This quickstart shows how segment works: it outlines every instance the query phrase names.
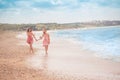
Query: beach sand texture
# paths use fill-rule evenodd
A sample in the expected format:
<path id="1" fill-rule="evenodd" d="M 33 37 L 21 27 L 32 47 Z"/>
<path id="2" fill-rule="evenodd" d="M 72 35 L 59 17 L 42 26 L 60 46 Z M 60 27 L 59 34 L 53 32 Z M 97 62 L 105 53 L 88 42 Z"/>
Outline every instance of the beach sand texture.
<path id="1" fill-rule="evenodd" d="M 94 52 L 86 50 L 80 49 L 83 47 L 72 43 L 66 40 L 58 39 L 51 37 L 51 44 L 49 48 L 49 52 L 48 56 L 45 55 L 42 46 L 38 49 L 35 49 L 36 54 L 29 54 L 28 51 L 29 53 L 28 49 L 29 49 L 27 44 L 23 45 L 19 45 L 20 40 L 21 41 L 25 42 L 25 40 L 16 38 L 16 37 L 18 34 L 18 32 L 12 32 L 8 31 L 6 32 L 0 32 L 1 36 L 0 34 L 0 80 L 120 80 L 120 64 L 119 62 L 115 62 L 111 60 L 107 60 L 97 57 L 93 56 Z M 40 41 L 36 42 L 33 43 L 38 44 Z"/>

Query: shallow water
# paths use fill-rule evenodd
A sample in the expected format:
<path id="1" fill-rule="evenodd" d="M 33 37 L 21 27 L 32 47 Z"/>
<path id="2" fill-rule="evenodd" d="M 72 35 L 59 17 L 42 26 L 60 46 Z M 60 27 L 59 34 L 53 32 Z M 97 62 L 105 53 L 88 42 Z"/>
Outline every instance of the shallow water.
<path id="1" fill-rule="evenodd" d="M 66 48 L 65 50 L 61 49 L 59 50 L 63 51 L 64 54 L 56 50 L 55 51 L 49 50 L 49 55 L 45 55 L 44 49 L 42 45 L 42 41 L 37 41 L 39 42 L 34 41 L 33 47 L 36 48 L 38 48 L 38 52 L 34 53 L 36 54 L 31 55 L 26 58 L 26 65 L 28 68 L 37 69 L 35 70 L 41 69 L 46 71 L 47 70 L 52 71 L 56 73 L 59 72 L 58 75 L 59 76 L 61 74 L 77 76 L 87 76 L 93 77 L 97 76 L 98 77 L 113 78 L 118 78 L 120 77 L 119 75 L 115 75 L 111 73 L 108 72 L 110 71 L 105 70 L 98 66 L 94 64 L 93 66 L 90 60 L 90 62 L 86 60 L 90 57 L 88 55 L 88 57 L 84 55 L 78 54 L 79 52 L 78 53 L 74 53 L 74 50 L 73 52 L 69 52 L 69 50 L 66 51 Z M 91 45 L 93 47 L 96 47 L 92 45 L 94 44 L 97 45 L 99 44 L 95 44 L 96 43 L 102 43 L 102 42 L 98 36 L 97 40 L 94 42 L 94 38 L 97 35 L 94 32 L 94 30 L 97 32 L 97 29 L 82 30 L 80 29 L 78 30 L 64 30 L 54 31 L 50 32 L 51 39 L 51 43 L 53 50 L 54 44 L 54 38 L 56 41 L 56 36 L 58 40 L 62 40 L 58 38 L 60 38 L 64 39 L 69 40 L 74 43 L 79 45 L 78 43 L 80 42 L 81 45 L 81 42 L 84 46 L 83 50 L 84 49 L 88 48 L 89 50 L 88 44 L 90 45 L 90 43 L 86 44 L 88 43 L 87 42 L 91 41 Z M 23 33 L 18 35 L 17 38 L 25 39 L 23 41 L 23 42 L 18 43 L 22 45 L 27 45 L 26 40 L 26 34 L 25 32 Z M 38 39 L 41 34 L 43 34 L 40 32 L 34 32 L 34 33 Z M 108 39 L 105 39 L 102 41 L 106 40 Z M 115 33 L 117 33 L 116 30 Z M 55 44 L 56 46 L 58 45 L 56 44 Z M 61 45 L 64 46 L 64 44 Z M 92 50 L 91 47 L 90 50 Z M 61 46 L 60 43 L 59 45 Z M 89 37 L 88 35 L 89 33 Z M 103 44 L 102 46 L 104 46 Z M 90 34 L 91 33 L 93 34 Z M 86 61 L 83 61 L 84 60 Z"/>
<path id="2" fill-rule="evenodd" d="M 71 42 L 79 45 L 79 44 L 81 45 L 82 43 L 83 49 L 92 50 L 90 51 L 94 51 L 98 54 L 95 54 L 96 56 L 101 57 L 107 59 L 111 59 L 115 61 L 120 61 L 120 26 L 114 26 L 112 27 L 104 27 L 100 28 L 86 29 L 82 29 L 66 30 L 50 31 L 49 32 L 53 39 L 50 41 L 54 40 L 54 37 L 65 39 L 71 41 Z M 26 42 L 26 37 L 27 37 L 25 32 L 22 32 L 24 33 L 18 35 L 17 38 L 20 38 L 25 40 L 25 41 L 18 44 L 22 45 L 27 45 Z M 39 50 L 42 46 L 42 41 L 37 41 L 39 42 L 35 42 L 35 44 L 32 45 L 36 48 L 39 48 Z M 34 31 L 35 36 L 38 38 L 42 35 L 42 32 L 40 31 Z"/>
<path id="3" fill-rule="evenodd" d="M 106 27 L 100 28 L 88 29 L 84 29 L 68 30 L 63 30 L 56 32 L 56 36 L 58 37 L 62 37 L 66 39 L 68 39 L 75 43 L 80 44 L 82 44 L 84 49 L 86 49 L 94 51 L 98 53 L 98 52 L 100 53 L 96 55 L 103 57 L 104 58 L 114 59 L 116 61 L 120 61 L 120 26 L 115 26 L 117 27 Z"/>

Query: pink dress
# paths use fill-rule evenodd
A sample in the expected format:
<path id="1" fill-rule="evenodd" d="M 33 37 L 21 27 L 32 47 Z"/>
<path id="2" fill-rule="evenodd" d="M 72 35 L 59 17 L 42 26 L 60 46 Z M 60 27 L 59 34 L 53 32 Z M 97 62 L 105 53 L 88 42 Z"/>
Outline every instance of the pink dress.
<path id="1" fill-rule="evenodd" d="M 47 34 L 44 34 L 43 38 L 44 36 L 43 42 L 43 46 L 49 45 L 49 36 Z"/>
<path id="2" fill-rule="evenodd" d="M 33 37 L 30 35 L 28 35 L 27 40 L 28 45 L 29 44 L 33 43 Z"/>

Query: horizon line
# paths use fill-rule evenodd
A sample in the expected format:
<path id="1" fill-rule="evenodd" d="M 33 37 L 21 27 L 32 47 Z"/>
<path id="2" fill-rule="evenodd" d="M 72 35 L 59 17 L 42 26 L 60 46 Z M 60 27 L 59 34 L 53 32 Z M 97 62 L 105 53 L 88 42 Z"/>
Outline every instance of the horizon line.
<path id="1" fill-rule="evenodd" d="M 61 23 L 57 22 L 41 22 L 29 23 L 11 23 L 7 22 L 9 23 L 5 22 L 0 22 L 0 24 L 65 24 L 78 23 L 83 23 L 94 22 L 101 21 L 99 22 L 106 21 L 120 21 L 120 20 L 91 20 L 89 21 L 81 21 L 77 22 L 79 21 L 73 22 L 66 22 L 62 23 L 61 21 Z"/>

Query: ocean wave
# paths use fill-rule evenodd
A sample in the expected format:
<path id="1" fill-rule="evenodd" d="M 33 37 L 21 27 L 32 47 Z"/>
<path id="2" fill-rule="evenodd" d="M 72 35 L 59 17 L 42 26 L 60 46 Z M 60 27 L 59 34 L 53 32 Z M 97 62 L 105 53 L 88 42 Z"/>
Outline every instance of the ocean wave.
<path id="1" fill-rule="evenodd" d="M 114 61 L 120 61 L 120 45 L 119 47 L 120 41 L 120 27 L 118 26 L 116 27 L 110 27 L 100 28 L 90 29 L 86 29 L 82 30 L 84 29 L 68 30 L 63 30 L 56 32 L 56 36 L 59 37 L 61 37 L 65 39 L 68 39 L 75 43 L 80 43 L 80 45 L 82 41 L 83 49 L 86 49 L 97 52 L 98 53 L 99 51 L 99 54 L 98 55 L 104 58 L 116 60 Z"/>

